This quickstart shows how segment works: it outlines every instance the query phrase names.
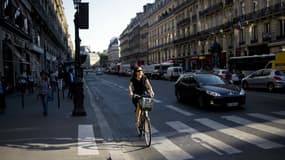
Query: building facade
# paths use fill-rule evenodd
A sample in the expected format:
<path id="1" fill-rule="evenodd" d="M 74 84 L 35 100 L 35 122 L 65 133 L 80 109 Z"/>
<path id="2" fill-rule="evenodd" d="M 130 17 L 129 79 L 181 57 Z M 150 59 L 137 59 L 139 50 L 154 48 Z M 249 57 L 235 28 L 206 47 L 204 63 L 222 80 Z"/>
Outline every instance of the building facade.
<path id="1" fill-rule="evenodd" d="M 285 48 L 285 0 L 174 0 L 156 0 L 153 4 L 145 4 L 143 12 L 138 14 L 134 19 L 139 19 L 136 21 L 132 20 L 120 36 L 122 61 L 126 60 L 131 61 L 143 60 L 149 64 L 167 61 L 175 61 L 179 63 L 187 70 L 218 67 L 219 68 L 226 68 L 228 59 L 233 56 L 256 55 L 266 54 L 279 52 L 281 48 Z M 141 57 L 138 54 L 134 47 L 139 48 Z M 140 42 L 136 42 L 133 37 L 139 37 Z"/>
<path id="2" fill-rule="evenodd" d="M 68 34 L 67 25 L 64 13 L 62 0 L 1 0 L 0 5 L 0 68 L 1 76 L 5 76 L 11 86 L 15 86 L 17 77 L 24 72 L 34 75 L 37 79 L 41 70 L 51 71 L 52 70 L 56 70 L 56 66 L 59 62 L 64 60 L 70 53 L 70 48 L 68 42 Z"/>
<path id="3" fill-rule="evenodd" d="M 119 43 L 118 38 L 114 37 L 116 38 L 112 38 L 110 41 L 110 43 L 107 51 L 108 55 L 108 59 L 110 66 L 113 66 L 120 62 L 120 56 Z"/>

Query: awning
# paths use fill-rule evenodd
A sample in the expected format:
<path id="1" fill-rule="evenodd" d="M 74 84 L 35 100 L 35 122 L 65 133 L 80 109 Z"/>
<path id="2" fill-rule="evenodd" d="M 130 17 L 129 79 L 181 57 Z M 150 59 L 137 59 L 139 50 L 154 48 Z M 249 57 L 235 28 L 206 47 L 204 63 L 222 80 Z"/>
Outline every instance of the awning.
<path id="1" fill-rule="evenodd" d="M 16 47 L 8 43 L 6 43 L 11 50 L 12 50 L 13 54 L 15 54 L 17 58 L 22 62 L 20 63 L 29 64 L 29 62 L 27 62 L 25 58 L 21 55 Z"/>

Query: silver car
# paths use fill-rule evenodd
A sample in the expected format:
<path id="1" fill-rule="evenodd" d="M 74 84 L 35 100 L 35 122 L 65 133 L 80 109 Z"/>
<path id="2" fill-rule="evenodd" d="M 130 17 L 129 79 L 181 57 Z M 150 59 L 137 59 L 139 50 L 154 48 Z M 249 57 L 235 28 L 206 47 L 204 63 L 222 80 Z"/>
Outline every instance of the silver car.
<path id="1" fill-rule="evenodd" d="M 285 74 L 282 70 L 278 69 L 260 69 L 262 70 L 258 70 L 250 74 L 244 78 L 243 78 L 241 83 L 243 88 L 245 89 L 250 88 L 264 88 L 271 92 L 276 89 L 285 89 Z"/>

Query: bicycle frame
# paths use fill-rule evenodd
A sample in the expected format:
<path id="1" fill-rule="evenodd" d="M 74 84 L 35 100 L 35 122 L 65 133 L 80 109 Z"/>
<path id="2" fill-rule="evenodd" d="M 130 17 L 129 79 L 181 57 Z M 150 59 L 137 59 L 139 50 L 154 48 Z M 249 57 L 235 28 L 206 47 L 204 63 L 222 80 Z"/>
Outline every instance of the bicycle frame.
<path id="1" fill-rule="evenodd" d="M 140 114 L 139 117 L 140 115 L 139 122 L 139 127 L 137 129 L 138 134 L 141 138 L 142 135 L 144 135 L 146 145 L 148 148 L 151 144 L 151 129 L 150 118 L 148 114 L 148 110 L 144 109 L 142 109 L 142 106 L 139 106 L 141 110 Z M 138 95 L 134 95 L 140 98 L 142 98 L 142 96 Z"/>
<path id="2" fill-rule="evenodd" d="M 145 140 L 147 148 L 148 147 L 151 145 L 151 128 L 150 119 L 148 113 L 148 111 L 146 110 L 142 110 L 140 114 L 140 122 L 138 130 L 139 128 L 139 136 L 145 135 L 144 136 Z"/>

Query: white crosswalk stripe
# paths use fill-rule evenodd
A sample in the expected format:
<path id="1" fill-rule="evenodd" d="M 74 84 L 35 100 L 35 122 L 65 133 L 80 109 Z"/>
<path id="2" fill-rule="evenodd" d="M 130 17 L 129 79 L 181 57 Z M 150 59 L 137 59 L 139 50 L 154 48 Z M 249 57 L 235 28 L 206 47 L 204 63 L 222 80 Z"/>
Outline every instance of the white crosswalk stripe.
<path id="1" fill-rule="evenodd" d="M 154 102 L 157 103 L 162 103 L 162 101 L 154 98 Z"/>
<path id="2" fill-rule="evenodd" d="M 164 107 L 166 107 L 180 113 L 186 116 L 190 116 L 195 115 L 193 113 L 180 109 L 172 105 L 167 105 Z"/>
<path id="3" fill-rule="evenodd" d="M 159 132 L 152 124 L 151 126 L 151 133 L 154 134 L 155 134 Z"/>
<path id="4" fill-rule="evenodd" d="M 196 119 L 194 120 L 208 127 L 219 131 L 223 133 L 236 138 L 254 145 L 261 148 L 265 149 L 269 149 L 283 147 L 283 145 L 273 142 L 255 135 L 245 132 L 239 130 L 234 128 L 232 128 L 217 122 L 207 118 L 199 118 L 201 119 Z"/>
<path id="5" fill-rule="evenodd" d="M 271 112 L 278 115 L 285 116 L 285 111 L 281 111 L 277 112 Z"/>
<path id="6" fill-rule="evenodd" d="M 166 159 L 171 160 L 180 160 L 193 159 L 194 157 L 183 150 L 173 143 L 168 139 L 165 137 L 153 137 L 152 147 L 153 147 L 165 157 Z"/>
<path id="7" fill-rule="evenodd" d="M 223 116 L 223 118 L 228 119 L 226 120 L 232 121 L 239 124 L 243 125 L 247 127 L 256 129 L 257 130 L 261 130 L 261 131 L 273 134 L 280 136 L 285 137 L 285 130 L 280 129 L 278 128 L 263 124 L 257 123 L 253 123 L 255 122 L 236 116 Z"/>
<path id="8" fill-rule="evenodd" d="M 191 134 L 191 138 L 196 142 L 200 143 L 203 146 L 207 148 L 220 155 L 222 155 L 224 154 L 216 149 L 218 149 L 227 153 L 228 154 L 240 153 L 241 151 L 219 140 L 209 136 L 203 133 L 199 133 L 196 129 L 190 127 L 183 123 L 179 121 L 172 121 L 170 122 L 166 122 L 167 124 L 179 132 L 184 132 L 189 133 Z"/>
<path id="9" fill-rule="evenodd" d="M 79 125 L 78 128 L 78 148 L 77 146 L 78 151 L 78 155 L 98 155 L 99 153 L 95 140 L 95 137 L 93 131 L 93 125 Z"/>
<path id="10" fill-rule="evenodd" d="M 284 125 L 285 125 L 285 119 L 279 119 L 275 117 L 271 116 L 258 113 L 249 113 L 248 115 L 252 116 L 253 117 L 269 121 L 276 123 L 278 123 Z"/>

